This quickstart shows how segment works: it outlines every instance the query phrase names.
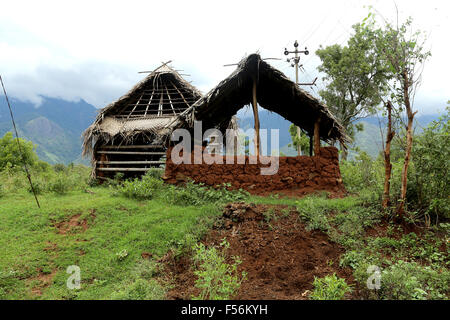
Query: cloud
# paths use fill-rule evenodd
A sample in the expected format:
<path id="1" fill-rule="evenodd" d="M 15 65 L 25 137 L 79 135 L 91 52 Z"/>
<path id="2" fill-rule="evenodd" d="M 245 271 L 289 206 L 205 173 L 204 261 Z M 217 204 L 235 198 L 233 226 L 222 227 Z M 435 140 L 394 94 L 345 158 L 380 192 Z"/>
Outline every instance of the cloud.
<path id="1" fill-rule="evenodd" d="M 364 5 L 373 4 L 387 19 L 393 19 L 395 11 L 391 1 L 363 1 L 357 0 L 302 2 L 296 1 L 241 1 L 231 0 L 226 2 L 196 1 L 147 2 L 141 1 L 114 2 L 110 1 L 26 1 L 15 0 L 4 3 L 0 12 L 0 72 L 5 79 L 8 91 L 16 97 L 39 103 L 41 95 L 59 97 L 70 100 L 82 98 L 97 107 L 103 107 L 126 92 L 145 75 L 136 73 L 142 70 L 152 70 L 163 61 L 173 60 L 173 66 L 191 75 L 187 79 L 205 93 L 233 71 L 233 67 L 223 67 L 224 64 L 236 63 L 246 54 L 260 50 L 263 57 L 285 58 L 283 54 L 284 47 L 291 47 L 296 38 L 302 47 L 306 45 L 312 54 L 300 58 L 307 72 L 300 73 L 300 82 L 311 82 L 318 74 L 316 68 L 320 61 L 314 54 L 319 45 L 345 44 L 351 32 L 351 26 L 367 15 L 367 9 Z M 447 83 L 448 66 L 446 54 L 448 50 L 447 34 L 450 26 L 448 18 L 449 6 L 446 2 L 438 2 L 430 0 L 425 3 L 397 0 L 402 20 L 409 14 L 417 18 L 417 27 L 430 32 L 433 55 L 425 69 L 422 88 L 416 99 L 448 101 L 448 87 Z M 269 62 L 294 79 L 293 69 L 283 60 Z M 310 91 L 317 96 L 318 87 Z"/>

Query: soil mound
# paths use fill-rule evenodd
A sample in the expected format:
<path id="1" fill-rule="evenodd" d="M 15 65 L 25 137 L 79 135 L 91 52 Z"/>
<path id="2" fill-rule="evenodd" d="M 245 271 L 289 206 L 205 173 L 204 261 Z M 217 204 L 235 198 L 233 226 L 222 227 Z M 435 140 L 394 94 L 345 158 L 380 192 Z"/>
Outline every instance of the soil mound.
<path id="1" fill-rule="evenodd" d="M 237 255 L 243 261 L 238 270 L 247 272 L 247 280 L 243 282 L 235 299 L 307 299 L 309 291 L 313 289 L 314 277 L 321 277 L 334 273 L 343 278 L 350 284 L 354 283 L 350 268 L 339 268 L 339 258 L 344 251 L 339 245 L 331 242 L 325 233 L 314 231 L 307 231 L 304 224 L 300 220 L 296 211 L 286 206 L 253 205 L 242 203 L 234 203 L 226 206 L 223 215 L 202 242 L 208 246 L 218 246 L 224 237 L 230 243 L 229 256 Z M 165 266 L 175 279 L 175 287 L 168 293 L 168 298 L 175 299 L 188 299 L 199 293 L 195 288 L 195 276 L 191 268 L 191 257 L 185 256 L 177 260 L 171 259 Z"/>

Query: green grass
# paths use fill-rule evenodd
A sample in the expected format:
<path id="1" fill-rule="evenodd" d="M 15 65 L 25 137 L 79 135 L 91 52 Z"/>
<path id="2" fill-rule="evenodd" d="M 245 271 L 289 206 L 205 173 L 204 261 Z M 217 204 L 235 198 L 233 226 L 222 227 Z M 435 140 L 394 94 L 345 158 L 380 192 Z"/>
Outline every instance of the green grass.
<path id="1" fill-rule="evenodd" d="M 133 295 L 134 289 L 124 293 L 123 284 L 128 284 L 137 290 L 142 286 L 135 271 L 142 262 L 141 252 L 150 252 L 155 260 L 167 253 L 169 249 L 182 247 L 188 235 L 198 238 L 209 228 L 212 218 L 221 213 L 217 205 L 211 205 L 184 207 L 169 205 L 159 200 L 140 201 L 112 195 L 111 191 L 103 187 L 90 188 L 95 194 L 78 191 L 69 192 L 65 195 L 46 194 L 40 195 L 41 209 L 37 208 L 31 194 L 24 192 L 13 194 L 9 193 L 0 198 L 0 244 L 2 251 L 0 258 L 0 298 L 9 299 L 107 299 Z M 87 218 L 89 228 L 85 231 L 80 229 L 70 233 L 59 235 L 55 223 L 69 220 L 72 216 L 81 214 L 80 219 Z M 66 282 L 69 276 L 66 272 L 66 268 L 71 265 L 78 265 L 81 269 L 81 290 L 70 290 L 66 288 Z M 50 273 L 56 271 L 50 285 L 42 289 L 42 296 L 32 295 L 31 288 L 39 285 L 39 280 L 32 280 L 40 273 Z M 123 259 L 118 259 L 116 254 L 124 250 L 128 253 Z M 56 250 L 45 250 L 51 246 Z M 154 281 L 149 285 L 156 285 Z M 160 293 L 155 297 L 161 297 Z"/>

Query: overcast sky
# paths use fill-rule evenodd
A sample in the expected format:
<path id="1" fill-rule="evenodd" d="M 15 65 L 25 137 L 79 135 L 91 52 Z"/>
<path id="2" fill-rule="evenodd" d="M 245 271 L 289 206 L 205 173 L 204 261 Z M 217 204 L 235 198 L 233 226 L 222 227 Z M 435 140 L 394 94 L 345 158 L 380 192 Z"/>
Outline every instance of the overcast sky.
<path id="1" fill-rule="evenodd" d="M 233 71 L 233 67 L 226 67 L 222 65 L 238 62 L 244 55 L 259 51 L 263 58 L 283 58 L 284 47 L 292 48 L 294 40 L 298 40 L 301 47 L 307 46 L 311 53 L 301 59 L 306 71 L 300 74 L 300 81 L 308 82 L 318 76 L 316 68 L 320 61 L 314 53 L 320 45 L 345 44 L 352 31 L 351 26 L 364 18 L 368 12 L 367 5 L 371 4 L 386 19 L 395 20 L 395 6 L 392 0 L 360 1 L 356 0 L 330 1 L 203 1 L 42 1 L 2 1 L 0 12 L 0 72 L 11 95 L 22 100 L 30 100 L 38 104 L 40 95 L 59 97 L 69 100 L 83 99 L 97 107 L 102 107 L 119 97 L 145 76 L 137 71 L 151 70 L 160 65 L 162 61 L 173 60 L 172 66 L 190 75 L 187 79 L 205 93 Z M 450 6 L 448 1 L 429 0 L 425 1 L 396 0 L 400 13 L 400 21 L 412 16 L 416 27 L 429 33 L 428 47 L 432 50 L 432 56 L 426 64 L 422 84 L 417 95 L 415 107 L 423 113 L 442 111 L 450 98 L 448 77 L 450 73 L 448 60 L 450 23 L 449 16 Z M 295 71 L 284 61 L 268 61 L 293 79 Z M 323 84 L 318 80 L 318 86 L 311 91 L 315 96 Z"/>

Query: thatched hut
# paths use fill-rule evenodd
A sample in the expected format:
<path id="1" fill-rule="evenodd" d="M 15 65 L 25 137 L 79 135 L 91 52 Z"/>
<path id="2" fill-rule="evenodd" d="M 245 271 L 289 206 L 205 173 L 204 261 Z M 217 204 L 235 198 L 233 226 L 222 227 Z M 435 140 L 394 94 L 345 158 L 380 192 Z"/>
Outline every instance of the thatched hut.
<path id="1" fill-rule="evenodd" d="M 321 147 L 320 140 L 333 144 L 338 141 L 345 145 L 349 139 L 345 134 L 343 127 L 322 103 L 303 90 L 278 70 L 272 67 L 257 54 L 251 54 L 240 61 L 235 71 L 175 119 L 175 127 L 191 129 L 194 120 L 201 121 L 203 130 L 215 128 L 225 132 L 233 116 L 246 105 L 252 105 L 255 119 L 255 156 L 243 156 L 216 158 L 219 162 L 194 161 L 198 158 L 193 150 L 190 163 L 180 163 L 172 159 L 173 154 L 178 158 L 177 149 L 168 150 L 164 179 L 169 183 L 180 183 L 189 179 L 212 186 L 228 183 L 234 188 L 242 188 L 255 193 L 275 192 L 289 190 L 288 194 L 303 194 L 321 190 L 336 192 L 345 192 L 339 169 L 338 151 L 334 146 Z M 259 147 L 259 129 L 258 104 L 265 109 L 277 113 L 301 128 L 309 134 L 314 150 L 310 149 L 310 156 L 284 157 L 262 157 Z M 269 172 L 264 170 L 267 166 L 266 161 L 270 159 L 271 167 L 276 169 Z M 232 163 L 226 162 L 231 157 Z M 233 161 L 239 158 L 243 161 Z M 272 167 L 273 161 L 277 164 Z"/>
<path id="2" fill-rule="evenodd" d="M 83 132 L 83 155 L 91 157 L 93 166 L 93 175 L 99 178 L 112 176 L 120 172 L 128 176 L 132 176 L 144 173 L 152 167 L 163 165 L 166 148 L 166 143 L 171 134 L 174 121 L 179 114 L 185 111 L 203 95 L 176 71 L 165 63 L 151 73 L 124 95 L 104 108 L 100 110 L 93 124 Z"/>
<path id="3" fill-rule="evenodd" d="M 257 104 L 270 111 L 277 113 L 301 128 L 313 138 L 315 133 L 317 137 L 316 145 L 321 140 L 331 143 L 339 141 L 345 145 L 349 140 L 342 126 L 323 103 L 303 90 L 280 71 L 276 69 L 263 60 L 258 54 L 251 54 L 241 60 L 233 73 L 176 118 L 176 127 L 192 128 L 192 120 L 202 121 L 203 128 L 217 128 L 222 131 L 228 127 L 231 119 L 242 108 L 247 105 L 252 105 L 255 117 L 255 129 L 258 129 L 259 125 L 257 110 Z"/>

